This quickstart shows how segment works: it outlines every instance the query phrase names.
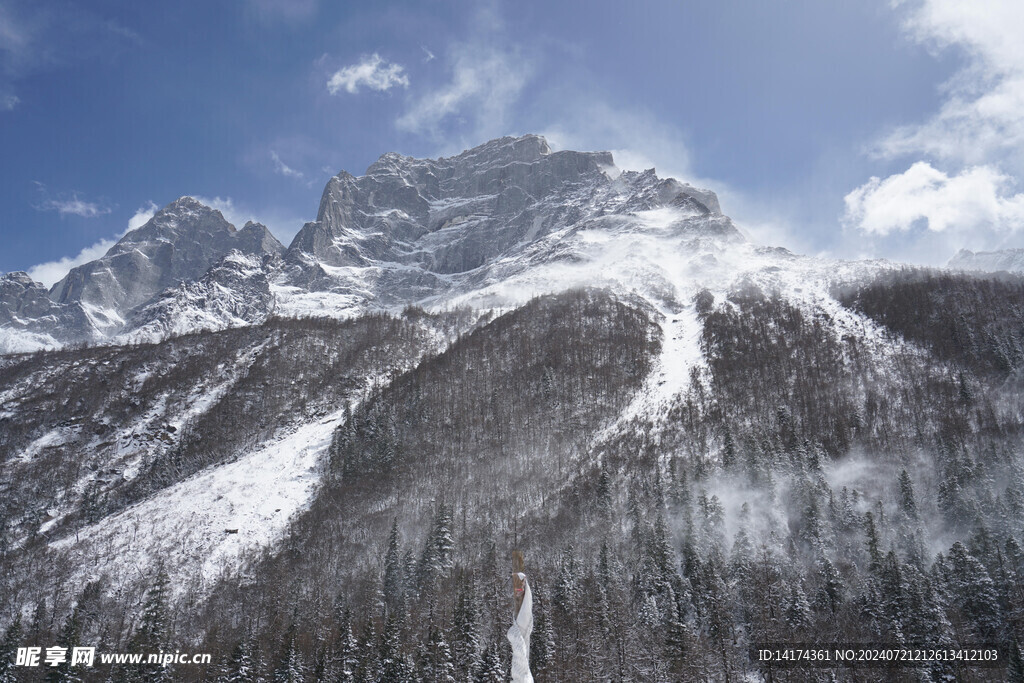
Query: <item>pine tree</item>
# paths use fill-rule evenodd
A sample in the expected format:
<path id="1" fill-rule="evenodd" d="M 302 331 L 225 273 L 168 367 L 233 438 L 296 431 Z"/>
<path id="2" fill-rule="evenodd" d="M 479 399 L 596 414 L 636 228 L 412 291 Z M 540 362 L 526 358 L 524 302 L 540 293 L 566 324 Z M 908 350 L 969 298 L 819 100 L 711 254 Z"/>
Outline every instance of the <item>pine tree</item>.
<path id="1" fill-rule="evenodd" d="M 899 503 L 901 511 L 909 518 L 916 521 L 918 517 L 917 505 L 912 482 L 909 475 L 905 469 L 901 471 L 899 479 Z"/>
<path id="2" fill-rule="evenodd" d="M 534 630 L 531 636 L 530 649 L 530 665 L 532 673 L 538 678 L 542 677 L 549 673 L 555 659 L 555 642 L 550 613 L 544 600 L 538 591 L 534 590 L 533 597 Z"/>
<path id="3" fill-rule="evenodd" d="M 363 634 L 358 647 L 359 659 L 355 680 L 359 683 L 377 683 L 381 676 L 380 648 L 373 619 L 367 619 Z"/>
<path id="4" fill-rule="evenodd" d="M 352 631 L 351 613 L 347 606 L 342 612 L 338 621 L 338 637 L 335 654 L 336 660 L 335 665 L 338 683 L 355 683 L 359 662 L 358 656 L 359 645 Z"/>
<path id="5" fill-rule="evenodd" d="M 59 646 L 65 648 L 67 652 L 66 660 L 48 673 L 47 680 L 53 683 L 76 683 L 82 680 L 78 674 L 79 668 L 71 666 L 71 657 L 74 648 L 80 645 L 82 626 L 82 603 L 80 599 L 66 620 L 57 642 Z"/>
<path id="6" fill-rule="evenodd" d="M 428 637 L 421 666 L 421 680 L 425 683 L 456 683 L 456 673 L 451 651 L 440 629 L 432 624 Z"/>
<path id="7" fill-rule="evenodd" d="M 163 652 L 167 647 L 170 635 L 169 630 L 169 589 L 170 579 L 163 565 L 158 567 L 154 581 L 146 595 L 138 628 L 129 643 L 129 649 L 133 652 L 140 652 L 145 654 Z M 138 680 L 151 682 L 171 680 L 173 676 L 173 667 L 166 667 L 159 663 L 147 663 L 137 671 Z"/>
<path id="8" fill-rule="evenodd" d="M 844 590 L 841 578 L 833 563 L 826 557 L 822 556 L 817 563 L 817 575 L 818 587 L 815 597 L 815 602 L 818 609 L 834 616 L 844 600 Z"/>
<path id="9" fill-rule="evenodd" d="M 476 683 L 507 683 L 508 679 L 508 668 L 502 661 L 500 652 L 497 643 L 491 643 L 486 650 L 482 666 L 479 673 L 476 678 Z"/>
<path id="10" fill-rule="evenodd" d="M 791 586 L 786 608 L 785 613 L 786 624 L 791 633 L 796 632 L 801 632 L 811 625 L 811 613 L 810 606 L 802 586 L 795 582 Z"/>
<path id="11" fill-rule="evenodd" d="M 595 501 L 595 505 L 599 515 L 603 520 L 609 520 L 612 512 L 611 478 L 606 465 L 602 463 L 599 475 Z"/>
<path id="12" fill-rule="evenodd" d="M 737 454 L 735 445 L 731 431 L 727 427 L 724 434 L 722 454 L 722 468 L 726 470 L 732 470 L 735 466 L 737 462 Z"/>
<path id="13" fill-rule="evenodd" d="M 251 649 L 247 640 L 244 639 L 237 644 L 227 665 L 225 673 L 220 680 L 224 683 L 255 683 L 257 676 L 251 654 Z"/>
<path id="14" fill-rule="evenodd" d="M 1002 622 L 996 587 L 984 565 L 969 553 L 964 545 L 958 541 L 951 547 L 947 559 L 947 585 L 959 608 L 973 623 L 979 635 L 984 638 L 993 638 L 998 635 Z"/>
<path id="15" fill-rule="evenodd" d="M 297 640 L 297 627 L 293 621 L 285 633 L 283 641 L 283 646 L 273 673 L 273 683 L 301 683 L 305 680 L 306 667 L 303 661 L 303 657 L 298 647 Z"/>
<path id="16" fill-rule="evenodd" d="M 694 643 L 693 635 L 686 624 L 681 601 L 673 593 L 673 599 L 669 606 L 664 626 L 665 640 L 665 656 L 669 670 L 677 680 L 684 680 L 689 659 Z"/>
<path id="17" fill-rule="evenodd" d="M 460 680 L 470 680 L 481 662 L 480 612 L 475 599 L 474 583 L 470 579 L 461 583 L 453 617 L 453 623 L 452 646 L 455 669 Z"/>
<path id="18" fill-rule="evenodd" d="M 878 582 L 879 588 L 879 598 L 882 604 L 881 615 L 884 619 L 883 630 L 892 633 L 896 642 L 902 642 L 905 631 L 905 623 L 908 616 L 906 605 L 906 590 L 899 561 L 894 551 L 890 550 L 886 555 L 881 568 Z"/>
<path id="19" fill-rule="evenodd" d="M 381 672 L 380 683 L 403 683 L 408 679 L 410 672 L 407 662 L 402 652 L 401 643 L 401 623 L 395 615 L 387 615 L 380 648 L 380 666 Z"/>
<path id="20" fill-rule="evenodd" d="M 882 557 L 880 549 L 880 542 L 875 522 L 873 513 L 869 511 L 864 515 L 864 530 L 866 541 L 866 545 L 869 558 L 869 567 L 872 572 L 877 574 L 881 567 Z"/>
<path id="21" fill-rule="evenodd" d="M 397 517 L 395 517 L 389 534 L 387 550 L 384 558 L 383 585 L 384 600 L 388 613 L 395 613 L 404 614 L 405 608 L 405 580 L 401 560 L 401 553 Z"/>
<path id="22" fill-rule="evenodd" d="M 21 644 L 22 632 L 21 615 L 18 614 L 10 626 L 6 629 L 4 637 L 0 645 L 0 683 L 16 683 L 15 655 L 17 647 Z"/>
<path id="23" fill-rule="evenodd" d="M 433 581 L 452 567 L 452 551 L 454 547 L 454 541 L 452 537 L 453 524 L 452 511 L 446 504 L 438 503 L 433 525 L 426 541 L 423 553 L 420 561 L 419 572 L 421 588 L 432 585 Z"/>

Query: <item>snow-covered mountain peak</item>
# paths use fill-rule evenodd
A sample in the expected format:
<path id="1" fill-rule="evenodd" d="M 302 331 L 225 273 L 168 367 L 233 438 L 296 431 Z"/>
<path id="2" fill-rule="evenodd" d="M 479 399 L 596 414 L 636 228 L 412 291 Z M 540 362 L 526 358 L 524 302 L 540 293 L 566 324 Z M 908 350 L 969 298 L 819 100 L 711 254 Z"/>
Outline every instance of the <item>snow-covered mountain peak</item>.
<path id="1" fill-rule="evenodd" d="M 1011 272 L 1024 272 L 1024 249 L 1016 248 L 1011 248 L 994 251 L 984 251 L 974 252 L 963 248 L 949 260 L 947 268 L 959 270 L 994 272 L 1004 271 Z"/>
<path id="2" fill-rule="evenodd" d="M 553 151 L 541 135 L 497 138 L 451 157 L 420 159 L 393 153 L 384 154 L 358 178 L 343 170 L 326 183 L 315 221 L 305 224 L 286 251 L 262 224 L 250 221 L 237 231 L 220 212 L 187 195 L 161 208 L 146 224 L 124 235 L 102 258 L 75 268 L 49 291 L 55 310 L 34 289 L 9 283 L 6 310 L 38 311 L 27 319 L 8 313 L 0 325 L 53 335 L 47 341 L 100 341 L 128 334 L 148 338 L 185 331 L 190 320 L 204 330 L 262 320 L 273 309 L 284 315 L 354 315 L 368 310 L 461 301 L 496 301 L 495 292 L 508 291 L 552 292 L 592 279 L 618 290 L 651 289 L 653 299 L 668 301 L 682 295 L 650 283 L 676 277 L 662 271 L 730 261 L 723 253 L 737 250 L 746 241 L 720 208 L 716 194 L 670 178 L 659 178 L 654 170 L 616 172 L 611 152 Z M 232 251 L 261 264 L 242 275 Z M 239 292 L 252 300 L 240 308 Z M 63 323 L 73 311 L 73 330 Z M 652 259 L 662 264 L 652 276 Z"/>
<path id="3" fill-rule="evenodd" d="M 451 157 L 418 159 L 393 153 L 383 155 L 359 178 L 343 172 L 327 182 L 316 221 L 304 226 L 289 249 L 283 291 L 309 290 L 336 294 L 348 306 L 387 306 L 464 294 L 467 289 L 552 260 L 588 259 L 600 240 L 590 239 L 598 233 L 632 234 L 641 230 L 674 241 L 697 238 L 743 240 L 729 219 L 722 215 L 715 194 L 671 179 L 660 179 L 653 170 L 610 175 L 615 160 L 609 152 L 552 151 L 543 136 L 528 135 L 496 139 Z M 578 242 L 576 235 L 589 232 L 590 237 Z M 587 242 L 587 249 L 569 247 Z"/>

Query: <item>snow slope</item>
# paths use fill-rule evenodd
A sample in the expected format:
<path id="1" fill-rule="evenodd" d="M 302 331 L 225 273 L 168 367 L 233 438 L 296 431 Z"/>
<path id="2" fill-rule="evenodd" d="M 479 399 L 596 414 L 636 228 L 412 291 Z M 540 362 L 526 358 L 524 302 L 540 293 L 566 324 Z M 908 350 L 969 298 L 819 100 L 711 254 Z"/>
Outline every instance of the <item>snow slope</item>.
<path id="1" fill-rule="evenodd" d="M 106 575 L 115 587 L 151 580 L 153 568 L 162 562 L 178 595 L 190 589 L 204 592 L 222 572 L 237 567 L 241 555 L 272 545 L 281 536 L 293 515 L 309 503 L 319 483 L 319 459 L 330 443 L 332 432 L 342 419 L 341 411 L 297 430 L 232 463 L 204 471 L 94 525 L 81 529 L 76 538 L 66 538 L 52 543 L 51 548 L 71 553 L 78 566 L 77 572 L 82 582 Z"/>

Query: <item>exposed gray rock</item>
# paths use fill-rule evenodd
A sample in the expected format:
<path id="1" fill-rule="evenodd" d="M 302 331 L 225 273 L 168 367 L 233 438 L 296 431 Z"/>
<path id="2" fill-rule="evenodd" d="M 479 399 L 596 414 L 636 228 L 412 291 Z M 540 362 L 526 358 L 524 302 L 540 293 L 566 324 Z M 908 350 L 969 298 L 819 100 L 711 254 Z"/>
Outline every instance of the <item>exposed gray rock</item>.
<path id="1" fill-rule="evenodd" d="M 217 263 L 198 281 L 181 283 L 164 291 L 147 304 L 135 311 L 118 338 L 130 341 L 156 341 L 169 336 L 207 330 L 213 330 L 262 323 L 274 309 L 274 299 L 270 289 L 268 274 L 280 260 L 276 255 L 268 254 L 261 257 L 234 250 Z"/>
<path id="2" fill-rule="evenodd" d="M 125 235 L 103 257 L 74 269 L 48 292 L 22 274 L 7 275 L 0 290 L 0 351 L 79 341 L 158 339 L 173 334 L 261 322 L 275 307 L 286 315 L 322 314 L 348 315 L 371 309 L 427 301 L 454 300 L 477 289 L 513 279 L 538 267 L 588 263 L 609 239 L 628 253 L 634 240 L 653 236 L 692 252 L 744 239 L 722 212 L 714 193 L 658 176 L 654 170 L 618 173 L 610 152 L 552 151 L 542 136 L 528 135 L 494 140 L 449 158 L 417 159 L 394 153 L 382 155 L 360 178 L 343 171 L 326 183 L 315 222 L 306 223 L 287 250 L 261 224 L 249 223 L 237 231 L 219 212 L 185 196 L 163 208 L 145 225 Z"/>
<path id="3" fill-rule="evenodd" d="M 385 154 L 359 178 L 343 171 L 329 181 L 324 191 L 316 221 L 304 225 L 285 255 L 290 286 L 350 294 L 362 292 L 372 304 L 390 305 L 442 293 L 465 282 L 480 281 L 493 263 L 525 250 L 532 242 L 568 227 L 583 229 L 594 221 L 668 206 L 679 211 L 679 236 L 700 235 L 742 239 L 730 220 L 721 214 L 716 195 L 671 179 L 659 179 L 653 169 L 640 173 L 626 172 L 613 179 L 614 161 L 610 152 L 552 152 L 542 136 L 497 139 L 450 158 L 416 159 L 393 153 Z M 548 255 L 558 259 L 557 248 Z"/>
<path id="4" fill-rule="evenodd" d="M 24 272 L 5 273 L 0 279 L 0 353 L 28 350 L 34 348 L 72 341 L 87 341 L 95 339 L 87 317 L 79 305 L 60 305 L 51 300 L 44 285 L 34 281 Z"/>
<path id="5" fill-rule="evenodd" d="M 109 334 L 120 330 L 131 310 L 141 305 L 166 288 L 202 277 L 211 266 L 233 250 L 260 256 L 283 253 L 284 249 L 263 225 L 249 222 L 240 232 L 225 220 L 222 214 L 190 197 L 182 197 L 159 211 L 143 226 L 126 234 L 101 258 L 75 268 L 51 289 L 50 296 L 60 304 L 81 303 L 100 333 Z"/>
<path id="6" fill-rule="evenodd" d="M 997 251 L 979 252 L 974 252 L 964 249 L 960 250 L 947 264 L 948 268 L 960 270 L 992 272 L 1024 272 L 1024 249 L 1012 248 Z"/>

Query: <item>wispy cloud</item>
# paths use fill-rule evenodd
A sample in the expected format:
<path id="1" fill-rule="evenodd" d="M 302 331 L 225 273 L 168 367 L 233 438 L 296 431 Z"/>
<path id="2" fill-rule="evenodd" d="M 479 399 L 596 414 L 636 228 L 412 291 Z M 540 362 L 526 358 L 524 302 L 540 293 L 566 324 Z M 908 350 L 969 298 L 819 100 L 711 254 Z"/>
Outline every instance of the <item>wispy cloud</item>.
<path id="1" fill-rule="evenodd" d="M 908 170 L 884 178 L 874 177 L 845 196 L 844 225 L 858 235 L 918 243 L 921 251 L 936 254 L 938 261 L 949 257 L 948 253 L 938 256 L 938 245 L 947 251 L 965 247 L 976 248 L 1002 244 L 1024 227 L 1024 195 L 1015 191 L 1024 172 L 1024 41 L 1020 41 L 1020 27 L 1024 25 L 1024 5 L 1017 0 L 990 0 L 982 4 L 953 0 L 917 0 L 908 3 L 894 0 L 893 5 L 905 12 L 903 28 L 910 39 L 938 52 L 956 48 L 965 58 L 962 68 L 940 89 L 944 99 L 939 109 L 925 120 L 898 127 L 882 136 L 870 152 L 884 160 L 910 159 Z"/>
<path id="2" fill-rule="evenodd" d="M 472 39 L 452 44 L 444 58 L 448 68 L 447 78 L 441 83 L 417 95 L 395 123 L 403 131 L 442 137 L 446 123 L 457 127 L 477 141 L 507 133 L 506 126 L 511 110 L 534 71 L 534 63 L 522 45 L 507 40 L 503 24 L 494 7 L 483 5 L 472 21 Z"/>
<path id="3" fill-rule="evenodd" d="M 42 183 L 36 181 L 36 185 L 43 198 L 41 202 L 34 207 L 39 211 L 56 211 L 62 217 L 72 215 L 87 218 L 93 218 L 111 213 L 111 208 L 96 201 L 88 201 L 82 198 L 77 191 L 69 194 L 62 194 L 55 197 L 51 195 L 47 187 Z"/>
<path id="4" fill-rule="evenodd" d="M 144 225 L 153 218 L 159 207 L 153 201 L 147 201 L 144 205 L 139 208 L 128 221 L 128 227 L 126 232 L 134 230 Z"/>
<path id="5" fill-rule="evenodd" d="M 297 179 L 303 179 L 304 175 L 302 172 L 290 167 L 282 161 L 276 151 L 271 150 L 270 154 L 274 165 L 275 172 L 286 177 L 293 177 Z"/>
<path id="6" fill-rule="evenodd" d="M 967 57 L 966 65 L 942 88 L 945 100 L 939 110 L 925 121 L 899 127 L 881 140 L 875 152 L 886 157 L 898 157 L 921 153 L 940 159 L 971 164 L 991 162 L 994 158 L 1009 154 L 1016 163 L 1024 162 L 1024 42 L 1021 38 L 1021 28 L 1024 24 L 1024 5 L 1018 0 L 991 0 L 981 3 L 958 0 L 921 0 L 910 5 L 911 10 L 904 22 L 904 28 L 912 39 L 937 51 L 959 47 Z"/>
<path id="7" fill-rule="evenodd" d="M 104 239 L 83 249 L 75 256 L 62 258 L 58 260 L 39 264 L 30 268 L 27 272 L 32 279 L 40 282 L 47 287 L 51 287 L 65 277 L 71 269 L 102 257 L 116 243 L 117 239 Z"/>
<path id="8" fill-rule="evenodd" d="M 65 276 L 71 269 L 102 257 L 115 245 L 118 240 L 128 232 L 142 226 L 151 219 L 158 208 L 151 200 L 137 210 L 135 214 L 129 219 L 126 229 L 120 232 L 116 237 L 103 239 L 83 249 L 74 256 L 64 257 L 58 260 L 39 264 L 32 267 L 27 271 L 31 278 L 42 283 L 47 287 L 51 287 Z"/>
<path id="9" fill-rule="evenodd" d="M 51 3 L 28 2 L 16 0 L 3 0 L 0 4 L 0 111 L 12 111 L 22 102 L 16 91 L 18 83 L 28 77 L 68 64 L 102 56 L 108 58 L 112 51 L 127 45 L 138 45 L 143 41 L 137 33 L 113 20 L 103 19 L 80 4 L 71 3 L 57 8 Z"/>
<path id="10" fill-rule="evenodd" d="M 410 82 L 403 66 L 388 62 L 375 53 L 357 63 L 342 68 L 331 75 L 327 83 L 328 91 L 332 94 L 337 94 L 343 90 L 351 94 L 359 93 L 360 86 L 382 92 L 397 86 L 407 88 Z"/>
<path id="11" fill-rule="evenodd" d="M 62 200 L 58 199 L 52 199 L 45 202 L 39 207 L 43 210 L 53 210 L 58 212 L 61 216 L 74 215 L 82 217 L 91 218 L 111 213 L 110 207 L 101 206 L 96 203 L 83 200 L 73 195 L 71 198 Z"/>
<path id="12" fill-rule="evenodd" d="M 450 117 L 468 117 L 478 125 L 482 124 L 494 128 L 500 128 L 506 119 L 506 112 L 510 105 L 517 100 L 529 74 L 529 69 L 515 51 L 504 51 L 481 45 L 463 45 L 455 49 L 450 81 L 418 98 L 397 121 L 398 128 L 410 132 L 436 133 L 444 121 Z"/>

